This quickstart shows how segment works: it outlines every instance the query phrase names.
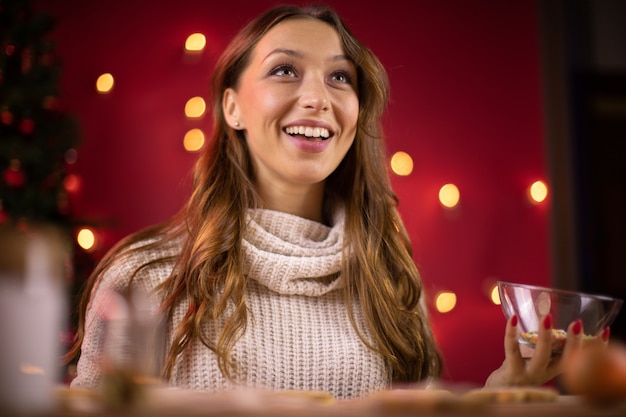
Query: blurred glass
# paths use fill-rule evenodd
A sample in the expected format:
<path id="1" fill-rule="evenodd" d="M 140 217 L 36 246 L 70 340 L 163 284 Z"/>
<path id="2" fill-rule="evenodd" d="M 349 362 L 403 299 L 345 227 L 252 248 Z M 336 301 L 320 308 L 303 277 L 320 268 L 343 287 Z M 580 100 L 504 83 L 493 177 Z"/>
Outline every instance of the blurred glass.
<path id="1" fill-rule="evenodd" d="M 102 360 L 101 364 L 103 377 L 103 398 L 108 406 L 128 406 L 140 401 L 144 396 L 147 388 L 158 386 L 161 382 L 160 376 L 164 358 L 164 333 L 162 316 L 159 312 L 157 299 L 140 289 L 132 287 L 126 291 L 110 291 L 106 296 L 105 318 L 106 322 Z"/>

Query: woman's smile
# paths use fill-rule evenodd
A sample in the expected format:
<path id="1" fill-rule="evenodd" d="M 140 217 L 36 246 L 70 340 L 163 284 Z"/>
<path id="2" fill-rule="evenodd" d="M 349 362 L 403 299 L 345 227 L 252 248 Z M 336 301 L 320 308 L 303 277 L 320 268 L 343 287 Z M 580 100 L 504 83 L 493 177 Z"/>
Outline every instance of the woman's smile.
<path id="1" fill-rule="evenodd" d="M 322 152 L 327 149 L 332 140 L 333 132 L 331 127 L 324 123 L 303 121 L 297 121 L 287 126 L 283 130 L 291 139 L 295 145 L 304 152 Z"/>

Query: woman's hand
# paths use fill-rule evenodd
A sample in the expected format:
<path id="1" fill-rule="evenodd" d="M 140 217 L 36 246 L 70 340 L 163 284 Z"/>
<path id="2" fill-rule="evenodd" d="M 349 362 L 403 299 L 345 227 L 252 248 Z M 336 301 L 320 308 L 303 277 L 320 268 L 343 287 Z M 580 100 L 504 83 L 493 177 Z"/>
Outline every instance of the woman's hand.
<path id="1" fill-rule="evenodd" d="M 524 358 L 518 341 L 517 316 L 513 315 L 507 322 L 504 341 L 505 358 L 500 368 L 496 370 L 488 377 L 484 387 L 495 387 L 541 385 L 551 380 L 563 372 L 563 365 L 573 353 L 582 347 L 582 323 L 579 319 L 569 325 L 567 331 L 567 338 L 562 355 L 552 356 L 552 316 L 548 315 L 544 317 L 538 331 L 538 340 L 530 358 Z M 606 344 L 608 340 L 608 327 L 597 339 Z"/>

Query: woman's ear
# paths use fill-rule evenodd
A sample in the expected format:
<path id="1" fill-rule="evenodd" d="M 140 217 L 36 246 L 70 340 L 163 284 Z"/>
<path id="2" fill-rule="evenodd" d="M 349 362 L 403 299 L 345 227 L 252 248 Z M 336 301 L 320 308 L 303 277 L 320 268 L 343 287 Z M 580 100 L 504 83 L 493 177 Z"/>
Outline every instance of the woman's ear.
<path id="1" fill-rule="evenodd" d="M 222 109 L 227 123 L 232 129 L 239 130 L 243 129 L 243 125 L 240 119 L 240 111 L 238 101 L 238 96 L 236 91 L 232 88 L 228 88 L 223 92 L 222 105 Z"/>

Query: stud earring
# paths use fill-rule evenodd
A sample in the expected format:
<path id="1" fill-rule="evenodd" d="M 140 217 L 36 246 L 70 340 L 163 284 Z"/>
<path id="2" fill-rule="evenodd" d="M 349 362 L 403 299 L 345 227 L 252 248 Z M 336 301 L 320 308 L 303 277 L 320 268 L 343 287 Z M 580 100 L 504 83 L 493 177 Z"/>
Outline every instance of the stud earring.
<path id="1" fill-rule="evenodd" d="M 240 124 L 237 120 L 234 124 L 235 128 L 239 128 L 240 126 Z"/>

